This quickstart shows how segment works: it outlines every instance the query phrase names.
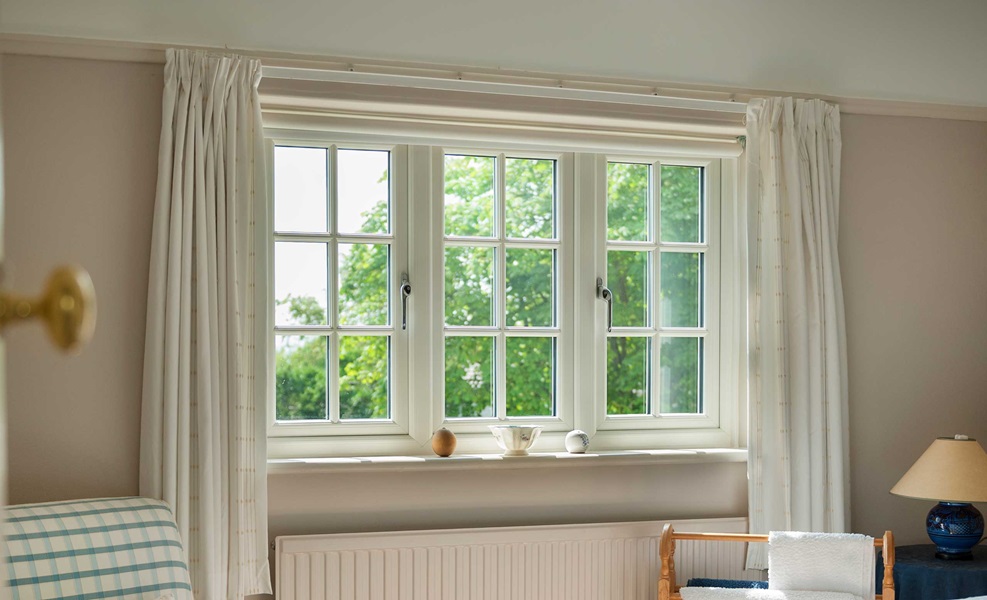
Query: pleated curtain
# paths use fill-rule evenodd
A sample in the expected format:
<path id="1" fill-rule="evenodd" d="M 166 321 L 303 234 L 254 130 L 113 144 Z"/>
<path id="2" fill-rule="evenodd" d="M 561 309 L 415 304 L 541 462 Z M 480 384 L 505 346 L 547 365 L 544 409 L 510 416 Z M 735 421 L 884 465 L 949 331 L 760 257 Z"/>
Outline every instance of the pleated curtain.
<path id="1" fill-rule="evenodd" d="M 747 151 L 750 370 L 749 389 L 749 508 L 752 533 L 786 530 L 843 532 L 849 523 L 847 362 L 843 297 L 837 248 L 839 215 L 841 141 L 839 108 L 818 100 L 771 99 L 751 101 L 747 114 Z M 750 544 L 748 568 L 767 569 L 765 544 Z"/>
<path id="2" fill-rule="evenodd" d="M 264 224 L 266 193 L 263 134 L 258 93 L 261 70 L 259 61 L 183 50 L 167 51 L 158 179 L 153 226 L 145 351 L 140 472 L 140 494 L 164 500 L 172 506 L 188 556 L 194 595 L 197 600 L 242 599 L 245 595 L 271 592 L 267 552 L 266 433 L 263 409 L 266 367 L 256 352 L 259 315 L 255 315 L 255 262 L 266 258 L 254 242 Z"/>

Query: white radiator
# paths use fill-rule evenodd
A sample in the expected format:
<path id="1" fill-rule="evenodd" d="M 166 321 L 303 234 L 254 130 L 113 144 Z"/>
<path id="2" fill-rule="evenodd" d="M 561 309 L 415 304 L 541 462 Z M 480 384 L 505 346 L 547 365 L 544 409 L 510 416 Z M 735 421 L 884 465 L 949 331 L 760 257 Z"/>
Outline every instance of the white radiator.
<path id="1" fill-rule="evenodd" d="M 658 541 L 664 521 L 618 523 L 298 536 L 278 537 L 276 543 L 276 599 L 281 600 L 650 600 L 656 598 L 659 572 Z M 678 541 L 676 547 L 677 582 L 682 586 L 690 577 L 714 577 L 736 579 L 760 579 L 760 573 L 744 571 L 744 543 Z M 746 518 L 673 521 L 677 531 L 742 533 L 747 531 Z"/>

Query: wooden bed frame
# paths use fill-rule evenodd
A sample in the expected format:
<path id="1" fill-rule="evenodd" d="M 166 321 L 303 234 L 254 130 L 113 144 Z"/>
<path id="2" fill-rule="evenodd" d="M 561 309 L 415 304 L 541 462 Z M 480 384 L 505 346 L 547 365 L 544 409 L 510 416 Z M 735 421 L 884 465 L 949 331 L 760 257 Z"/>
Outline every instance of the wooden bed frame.
<path id="1" fill-rule="evenodd" d="M 755 542 L 767 542 L 769 536 L 765 534 L 731 534 L 675 532 L 671 524 L 666 524 L 660 537 L 659 552 L 661 562 L 658 600 L 682 600 L 675 578 L 675 568 L 674 557 L 676 540 Z M 881 548 L 883 555 L 883 570 L 882 593 L 875 596 L 876 600 L 895 600 L 893 569 L 895 558 L 893 535 L 891 531 L 886 531 L 883 537 L 874 540 L 875 548 Z"/>

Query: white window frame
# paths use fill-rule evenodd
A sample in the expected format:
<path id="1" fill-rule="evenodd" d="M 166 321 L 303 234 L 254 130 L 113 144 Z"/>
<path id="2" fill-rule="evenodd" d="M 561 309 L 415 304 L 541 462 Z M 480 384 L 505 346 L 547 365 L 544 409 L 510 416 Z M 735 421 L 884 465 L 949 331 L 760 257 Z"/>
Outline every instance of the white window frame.
<path id="1" fill-rule="evenodd" d="M 503 423 L 518 423 L 543 425 L 543 432 L 567 432 L 573 429 L 573 402 L 570 390 L 573 355 L 572 333 L 574 329 L 572 306 L 564 300 L 573 297 L 572 281 L 573 263 L 571 255 L 573 222 L 572 181 L 572 153 L 552 153 L 504 148 L 492 151 L 488 148 L 435 146 L 431 149 L 434 169 L 432 200 L 437 207 L 432 250 L 439 276 L 433 279 L 433 335 L 437 341 L 433 351 L 433 374 L 435 385 L 433 412 L 435 428 L 446 426 L 460 434 L 480 434 L 485 443 L 490 435 L 488 425 Z M 502 323 L 489 327 L 446 327 L 445 322 L 444 291 L 444 259 L 448 240 L 455 245 L 557 249 L 555 280 L 557 305 L 555 327 L 513 328 Z M 496 334 L 496 371 L 495 394 L 497 402 L 497 416 L 488 418 L 445 418 L 444 350 L 446 333 L 478 333 Z M 444 164 L 446 155 L 496 156 L 495 196 L 496 224 L 494 238 L 465 238 L 445 235 L 444 216 Z M 509 417 L 505 414 L 506 398 L 505 341 L 508 331 L 511 335 L 543 337 L 550 331 L 556 338 L 556 415 L 540 417 Z M 505 228 L 505 158 L 546 159 L 556 161 L 555 201 L 556 236 L 554 240 L 523 240 L 507 238 Z M 497 262 L 494 305 L 499 317 L 504 311 L 506 279 L 505 264 L 503 260 Z M 468 445 L 489 451 L 489 444 Z"/>
<path id="2" fill-rule="evenodd" d="M 730 361 L 721 360 L 720 332 L 723 325 L 719 300 L 731 278 L 722 277 L 721 268 L 727 247 L 720 234 L 731 225 L 723 223 L 722 200 L 737 197 L 740 173 L 736 157 L 703 159 L 639 153 L 575 153 L 489 143 L 423 145 L 383 144 L 381 136 L 312 130 L 290 132 L 268 131 L 270 188 L 268 248 L 273 256 L 273 147 L 277 145 L 382 149 L 391 150 L 391 192 L 392 252 L 391 295 L 394 359 L 391 398 L 392 419 L 388 422 L 286 423 L 274 419 L 274 327 L 265 332 L 269 353 L 269 457 L 274 458 L 308 458 L 325 456 L 428 455 L 431 432 L 446 425 L 458 436 L 457 453 L 499 453 L 486 425 L 503 421 L 541 424 L 544 429 L 535 451 L 564 451 L 562 441 L 566 432 L 577 427 L 593 436 L 593 450 L 634 450 L 668 448 L 737 447 L 741 428 L 742 394 L 729 376 L 721 386 L 720 369 Z M 559 302 L 555 417 L 507 418 L 502 412 L 495 418 L 445 419 L 444 396 L 444 158 L 446 154 L 472 154 L 556 160 L 558 260 L 556 279 Z M 596 278 L 606 279 L 606 164 L 619 161 L 657 165 L 668 164 L 705 167 L 707 202 L 706 269 L 706 369 L 704 415 L 606 416 L 606 317 L 604 304 L 596 296 Z M 400 330 L 400 278 L 408 272 L 413 290 L 409 303 L 408 330 Z M 258 281 L 268 281 L 268 313 L 273 326 L 273 258 Z M 659 286 L 656 272 L 652 293 L 656 302 Z M 504 382 L 498 381 L 501 396 Z"/>
<path id="3" fill-rule="evenodd" d="M 358 436 L 399 437 L 409 434 L 408 347 L 408 332 L 401 329 L 401 305 L 400 288 L 402 276 L 408 272 L 407 193 L 407 151 L 405 146 L 374 143 L 353 143 L 326 137 L 323 141 L 278 137 L 267 140 L 270 198 L 266 239 L 271 265 L 264 277 L 257 280 L 267 282 L 267 310 L 269 326 L 265 333 L 269 359 L 269 389 L 266 394 L 269 438 L 351 438 Z M 327 336 L 329 421 L 277 421 L 274 393 L 276 382 L 274 370 L 275 339 L 278 334 L 315 334 Z M 278 146 L 326 149 L 327 153 L 327 192 L 330 209 L 328 216 L 329 233 L 314 233 L 276 232 L 274 225 L 274 149 Z M 316 242 L 328 244 L 329 262 L 327 276 L 329 326 L 275 326 L 274 277 L 274 247 L 278 241 Z M 340 234 L 337 230 L 337 178 L 334 173 L 339 148 L 350 150 L 376 150 L 389 152 L 389 234 Z M 338 396 L 338 351 L 340 334 L 390 334 L 391 346 L 389 361 L 389 419 L 340 420 Z M 384 326 L 346 326 L 338 324 L 336 313 L 339 271 L 338 258 L 338 243 L 375 243 L 388 242 L 390 246 L 389 300 L 390 304 L 389 324 Z"/>
<path id="4" fill-rule="evenodd" d="M 649 302 L 651 308 L 648 327 L 613 328 L 613 336 L 623 333 L 652 338 L 653 347 L 660 344 L 662 337 L 695 337 L 699 331 L 704 339 L 703 398 L 703 414 L 672 414 L 659 412 L 660 352 L 652 350 L 650 362 L 651 411 L 644 415 L 608 415 L 606 403 L 607 377 L 607 352 L 606 307 L 596 311 L 594 345 L 598 353 L 591 367 L 596 375 L 593 433 L 609 449 L 636 449 L 658 447 L 682 447 L 683 443 L 694 446 L 727 446 L 735 444 L 737 424 L 729 420 L 737 411 L 723 409 L 729 401 L 721 389 L 721 298 L 726 282 L 720 275 L 724 249 L 721 234 L 721 204 L 725 189 L 731 192 L 737 183 L 724 178 L 723 163 L 734 159 L 701 159 L 660 155 L 610 153 L 590 156 L 596 176 L 596 186 L 586 210 L 595 216 L 583 226 L 594 230 L 587 236 L 595 240 L 597 270 L 605 286 L 608 282 L 607 253 L 610 249 L 651 250 Z M 705 257 L 704 325 L 700 328 L 660 327 L 660 255 L 661 251 L 704 251 Z M 663 242 L 660 238 L 660 169 L 663 164 L 671 166 L 703 167 L 705 199 L 704 241 L 699 243 Z M 649 241 L 612 242 L 607 239 L 607 167 L 609 163 L 646 164 L 650 166 L 649 197 Z"/>
<path id="5" fill-rule="evenodd" d="M 645 164 L 650 165 L 649 199 L 649 232 L 651 241 L 616 242 L 606 241 L 599 245 L 604 285 L 609 281 L 607 270 L 607 253 L 610 249 L 645 251 L 651 252 L 649 303 L 650 308 L 649 323 L 646 327 L 614 327 L 612 337 L 623 334 L 638 337 L 650 337 L 653 345 L 660 345 L 662 337 L 695 337 L 698 332 L 705 340 L 704 387 L 705 397 L 718 398 L 719 344 L 719 255 L 713 250 L 718 244 L 711 241 L 719 238 L 720 179 L 718 161 L 662 158 L 644 159 L 625 156 L 606 156 L 606 163 L 622 163 Z M 703 168 L 706 211 L 703 231 L 705 242 L 695 243 L 660 242 L 660 185 L 657 176 L 663 164 Z M 706 258 L 703 280 L 707 282 L 707 292 L 703 296 L 704 326 L 699 328 L 661 327 L 660 322 L 660 255 L 661 251 L 704 252 Z M 663 414 L 658 411 L 659 406 L 660 352 L 652 350 L 650 369 L 651 410 L 649 415 L 607 415 L 605 402 L 600 404 L 599 411 L 600 429 L 683 428 L 701 429 L 719 426 L 719 402 L 704 402 L 704 412 L 700 414 Z M 602 398 L 606 395 L 606 359 L 602 363 Z M 605 240 L 607 235 L 606 220 L 598 225 Z M 711 288 L 718 293 L 707 293 Z"/>

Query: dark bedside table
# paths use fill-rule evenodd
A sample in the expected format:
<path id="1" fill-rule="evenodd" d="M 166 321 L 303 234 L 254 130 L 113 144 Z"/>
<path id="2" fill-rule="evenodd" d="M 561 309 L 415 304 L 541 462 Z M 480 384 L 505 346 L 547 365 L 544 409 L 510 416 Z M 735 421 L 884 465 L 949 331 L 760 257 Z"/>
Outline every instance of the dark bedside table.
<path id="1" fill-rule="evenodd" d="M 935 558 L 935 546 L 931 544 L 896 547 L 894 574 L 895 587 L 897 600 L 951 600 L 976 596 L 987 595 L 987 549 L 977 545 L 973 550 L 973 560 L 942 560 Z"/>

